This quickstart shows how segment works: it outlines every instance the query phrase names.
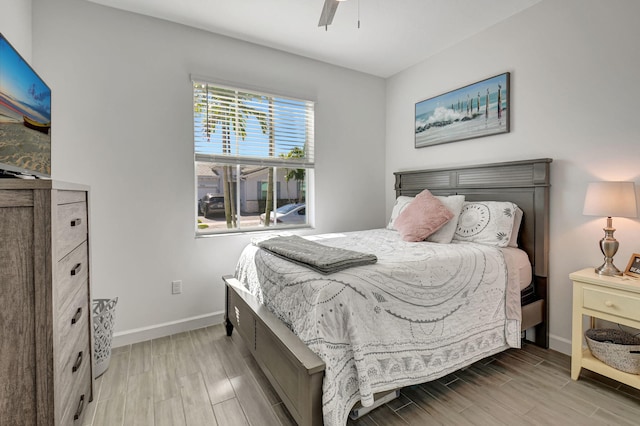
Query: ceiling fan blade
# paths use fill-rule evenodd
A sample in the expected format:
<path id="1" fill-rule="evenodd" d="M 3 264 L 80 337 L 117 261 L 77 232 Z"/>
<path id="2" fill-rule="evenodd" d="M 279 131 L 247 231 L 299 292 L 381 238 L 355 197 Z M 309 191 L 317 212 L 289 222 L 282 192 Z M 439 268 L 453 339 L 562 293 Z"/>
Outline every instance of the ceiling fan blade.
<path id="1" fill-rule="evenodd" d="M 318 25 L 319 27 L 323 26 L 327 26 L 331 24 L 339 3 L 339 0 L 325 0 L 323 7 L 321 16 Z"/>

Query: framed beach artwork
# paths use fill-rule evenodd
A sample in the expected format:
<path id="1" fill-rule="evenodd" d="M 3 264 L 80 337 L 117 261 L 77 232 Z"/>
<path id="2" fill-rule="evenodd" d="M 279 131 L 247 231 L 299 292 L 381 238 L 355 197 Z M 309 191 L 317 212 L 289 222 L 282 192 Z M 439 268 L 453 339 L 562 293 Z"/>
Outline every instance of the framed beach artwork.
<path id="1" fill-rule="evenodd" d="M 415 147 L 417 148 L 474 138 L 509 132 L 510 98 L 510 73 L 507 72 L 419 102 L 415 104 Z"/>

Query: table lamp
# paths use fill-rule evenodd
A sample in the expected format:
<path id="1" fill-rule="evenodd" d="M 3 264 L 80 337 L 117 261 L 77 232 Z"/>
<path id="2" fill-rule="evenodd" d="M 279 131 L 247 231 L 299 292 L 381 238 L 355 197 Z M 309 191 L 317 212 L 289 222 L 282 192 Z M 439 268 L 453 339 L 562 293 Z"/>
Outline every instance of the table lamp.
<path id="1" fill-rule="evenodd" d="M 595 182 L 588 185 L 584 204 L 583 215 L 600 216 L 607 217 L 607 224 L 604 229 L 605 235 L 600 241 L 600 248 L 604 256 L 604 264 L 594 270 L 597 274 L 609 276 L 622 275 L 622 273 L 613 263 L 613 257 L 617 252 L 619 245 L 618 241 L 613 236 L 615 230 L 612 225 L 612 217 L 637 217 L 637 205 L 636 200 L 635 187 L 633 182 Z"/>

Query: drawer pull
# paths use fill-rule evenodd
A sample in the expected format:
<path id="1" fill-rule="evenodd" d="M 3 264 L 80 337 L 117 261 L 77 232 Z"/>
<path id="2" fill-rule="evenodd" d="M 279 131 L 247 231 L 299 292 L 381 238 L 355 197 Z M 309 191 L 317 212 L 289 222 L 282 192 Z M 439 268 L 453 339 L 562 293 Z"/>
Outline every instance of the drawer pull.
<path id="1" fill-rule="evenodd" d="M 604 301 L 606 302 L 604 303 L 606 307 L 613 307 L 614 305 L 615 304 L 611 301 L 607 300 L 608 301 Z"/>
<path id="2" fill-rule="evenodd" d="M 72 227 L 79 226 L 82 222 L 81 218 L 75 218 L 77 219 L 71 220 L 70 225 Z"/>
<path id="3" fill-rule="evenodd" d="M 79 307 L 76 312 L 72 319 L 71 318 L 71 323 L 72 325 L 77 323 L 81 317 L 82 313 L 82 307 Z"/>
<path id="4" fill-rule="evenodd" d="M 75 276 L 76 275 L 80 272 L 82 265 L 83 264 L 79 263 L 72 268 L 70 272 L 71 276 Z"/>
<path id="5" fill-rule="evenodd" d="M 73 417 L 74 421 L 78 420 L 80 417 L 84 408 L 84 404 L 85 394 L 81 395 L 78 406 L 76 412 Z"/>
<path id="6" fill-rule="evenodd" d="M 76 372 L 80 367 L 82 363 L 83 359 L 83 353 L 81 350 L 78 354 L 76 361 L 73 366 L 72 368 L 72 372 Z"/>

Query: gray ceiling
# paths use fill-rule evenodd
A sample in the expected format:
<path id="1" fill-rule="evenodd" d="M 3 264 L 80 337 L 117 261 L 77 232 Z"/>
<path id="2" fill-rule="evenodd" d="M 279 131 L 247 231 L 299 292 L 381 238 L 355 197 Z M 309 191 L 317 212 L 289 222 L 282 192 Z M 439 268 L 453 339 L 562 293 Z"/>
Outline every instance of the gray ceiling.
<path id="1" fill-rule="evenodd" d="M 382 77 L 388 77 L 411 66 L 535 4 L 541 0 L 348 0 L 340 3 L 332 24 L 326 29 L 317 25 L 325 0 L 88 0 L 96 3 L 171 21 L 300 55 Z M 358 29 L 358 17 L 362 25 Z"/>

